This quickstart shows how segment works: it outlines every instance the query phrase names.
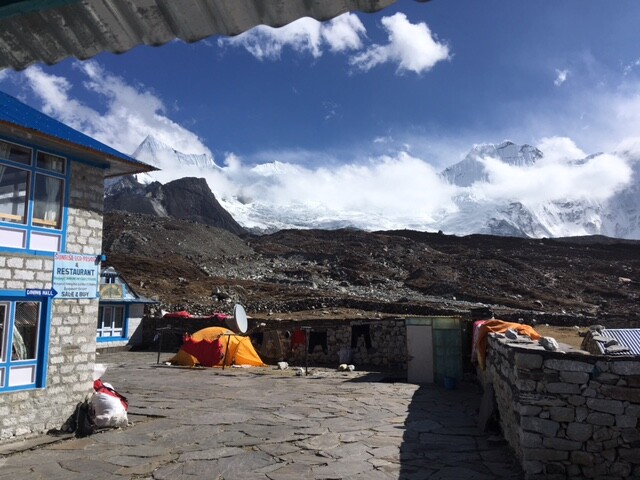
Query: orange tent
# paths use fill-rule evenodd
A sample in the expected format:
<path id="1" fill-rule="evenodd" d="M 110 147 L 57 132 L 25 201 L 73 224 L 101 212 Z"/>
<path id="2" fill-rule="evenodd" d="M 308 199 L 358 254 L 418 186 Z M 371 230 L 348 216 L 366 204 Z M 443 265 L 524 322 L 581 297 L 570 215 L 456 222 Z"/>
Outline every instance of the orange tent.
<path id="1" fill-rule="evenodd" d="M 249 337 L 237 335 L 232 332 L 228 329 L 223 327 L 208 327 L 195 333 L 190 337 L 192 341 L 198 342 L 203 341 L 211 343 L 218 339 L 219 343 L 223 350 L 224 356 L 216 366 L 222 366 L 223 364 L 227 366 L 235 365 L 266 366 L 262 361 L 253 346 Z M 186 352 L 181 348 L 177 354 L 169 360 L 171 364 L 175 365 L 190 366 L 195 366 L 201 363 L 196 357 Z"/>

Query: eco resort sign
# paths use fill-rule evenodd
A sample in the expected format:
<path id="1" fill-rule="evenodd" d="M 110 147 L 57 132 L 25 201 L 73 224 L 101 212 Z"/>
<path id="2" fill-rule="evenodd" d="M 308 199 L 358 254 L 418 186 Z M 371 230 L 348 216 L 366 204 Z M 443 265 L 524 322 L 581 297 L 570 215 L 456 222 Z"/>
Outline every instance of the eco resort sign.
<path id="1" fill-rule="evenodd" d="M 61 299 L 90 299 L 98 297 L 99 274 L 99 264 L 96 259 L 96 255 L 68 254 L 57 253 L 54 258 L 53 285 L 53 289 L 57 290 L 58 294 L 56 298 Z"/>

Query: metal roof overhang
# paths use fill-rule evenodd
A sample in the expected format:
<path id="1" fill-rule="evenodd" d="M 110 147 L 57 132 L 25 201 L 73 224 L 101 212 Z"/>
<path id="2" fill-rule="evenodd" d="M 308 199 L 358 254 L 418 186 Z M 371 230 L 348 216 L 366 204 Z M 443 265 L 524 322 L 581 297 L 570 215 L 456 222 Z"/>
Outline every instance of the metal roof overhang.
<path id="1" fill-rule="evenodd" d="M 277 27 L 282 26 L 302 17 L 310 17 L 320 20 L 327 20 L 349 11 L 375 12 L 392 4 L 397 0 L 0 0 L 0 70 L 8 68 L 21 70 L 32 64 L 40 62 L 50 65 L 69 57 L 86 60 L 102 52 L 123 53 L 138 45 L 159 46 L 177 38 L 187 42 L 193 42 L 215 35 L 236 35 L 261 24 Z"/>

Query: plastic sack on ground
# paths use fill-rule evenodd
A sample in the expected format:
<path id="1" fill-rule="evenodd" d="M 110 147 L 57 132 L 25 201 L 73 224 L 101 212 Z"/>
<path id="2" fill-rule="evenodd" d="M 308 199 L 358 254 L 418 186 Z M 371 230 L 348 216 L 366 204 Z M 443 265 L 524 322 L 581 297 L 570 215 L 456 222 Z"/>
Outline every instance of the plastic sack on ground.
<path id="1" fill-rule="evenodd" d="M 93 421 L 96 427 L 102 428 L 105 427 L 126 427 L 128 423 L 127 413 L 128 407 L 127 399 L 114 390 L 110 384 L 104 383 L 99 379 L 94 381 L 94 388 L 95 392 L 91 399 L 91 406 L 94 414 Z"/>

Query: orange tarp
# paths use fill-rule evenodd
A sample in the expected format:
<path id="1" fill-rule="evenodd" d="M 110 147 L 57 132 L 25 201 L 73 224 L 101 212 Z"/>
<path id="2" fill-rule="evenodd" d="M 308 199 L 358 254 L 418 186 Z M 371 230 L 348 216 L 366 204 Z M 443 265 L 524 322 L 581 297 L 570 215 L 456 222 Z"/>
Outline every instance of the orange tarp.
<path id="1" fill-rule="evenodd" d="M 227 366 L 235 365 L 266 366 L 263 362 L 254 348 L 249 337 L 233 334 L 229 329 L 222 327 L 208 327 L 193 334 L 190 338 L 194 341 L 198 342 L 203 340 L 212 343 L 218 338 L 223 349 L 224 357 L 216 366 L 222 366 L 223 364 Z M 178 353 L 168 361 L 174 365 L 191 366 L 199 365 L 201 362 L 194 356 L 180 349 Z M 225 335 L 225 333 L 231 333 L 231 335 Z"/>
<path id="2" fill-rule="evenodd" d="M 480 367 L 484 370 L 486 366 L 486 359 L 487 337 L 489 333 L 505 333 L 509 328 L 515 331 L 520 335 L 524 335 L 529 337 L 533 340 L 538 340 L 543 337 L 534 330 L 531 326 L 518 323 L 512 323 L 499 320 L 489 320 L 478 327 L 478 334 L 476 348 L 477 357 Z"/>

